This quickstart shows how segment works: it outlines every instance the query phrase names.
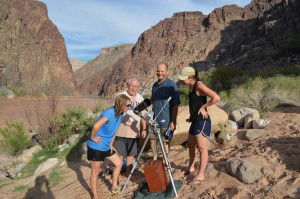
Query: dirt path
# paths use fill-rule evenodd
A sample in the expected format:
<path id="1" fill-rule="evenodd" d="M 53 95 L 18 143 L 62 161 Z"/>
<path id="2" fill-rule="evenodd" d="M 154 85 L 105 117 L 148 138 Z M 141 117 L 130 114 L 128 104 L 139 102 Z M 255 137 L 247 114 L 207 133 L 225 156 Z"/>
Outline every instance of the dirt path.
<path id="1" fill-rule="evenodd" d="M 231 142 L 224 146 L 211 144 L 210 157 L 209 162 L 213 164 L 216 170 L 216 175 L 208 177 L 203 183 L 195 186 L 187 185 L 193 176 L 185 177 L 182 172 L 186 167 L 188 163 L 188 152 L 185 148 L 178 151 L 174 150 L 170 152 L 170 159 L 175 170 L 174 179 L 183 181 L 183 185 L 179 192 L 179 198 L 273 198 L 300 198 L 300 114 L 296 113 L 272 113 L 267 116 L 272 122 L 266 129 L 266 134 L 262 137 L 251 142 L 244 139 L 243 131 L 239 131 L 237 135 L 233 137 Z M 90 169 L 87 162 L 82 162 L 70 165 L 66 164 L 60 167 L 64 172 L 64 177 L 62 182 L 48 190 L 43 186 L 42 192 L 38 189 L 32 189 L 22 192 L 13 192 L 16 185 L 22 184 L 25 180 L 19 180 L 0 189 L 1 194 L 1 198 L 13 199 L 14 198 L 23 198 L 29 192 L 37 198 L 48 198 L 53 195 L 56 198 L 70 199 L 81 198 L 89 198 L 88 186 L 89 182 Z M 255 161 L 262 167 L 263 177 L 259 180 L 251 184 L 245 184 L 228 174 L 225 168 L 225 162 L 231 158 L 246 159 Z M 132 198 L 134 191 L 138 188 L 138 184 L 144 181 L 142 166 L 135 173 L 125 193 L 112 197 L 109 190 L 110 178 L 100 179 L 98 188 L 101 198 Z M 121 184 L 126 180 L 122 177 Z"/>

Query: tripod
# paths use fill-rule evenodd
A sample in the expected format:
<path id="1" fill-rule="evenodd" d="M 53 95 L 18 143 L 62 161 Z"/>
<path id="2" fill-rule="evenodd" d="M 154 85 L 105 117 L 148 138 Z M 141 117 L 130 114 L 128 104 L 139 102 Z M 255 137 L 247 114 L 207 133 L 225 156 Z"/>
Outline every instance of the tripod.
<path id="1" fill-rule="evenodd" d="M 167 169 L 172 186 L 176 197 L 178 197 L 178 196 L 174 182 L 172 175 L 172 169 L 169 160 L 168 160 L 164 145 L 160 132 L 160 130 L 157 122 L 156 121 L 157 116 L 159 115 L 165 106 L 168 102 L 167 102 L 162 108 L 158 115 L 157 115 L 155 119 L 150 119 L 148 120 L 149 132 L 147 135 L 140 152 L 139 153 L 135 162 L 134 163 L 130 173 L 121 191 L 123 192 L 125 189 L 131 177 L 144 150 L 147 143 L 150 138 L 151 133 L 154 133 L 154 136 L 156 137 L 155 141 L 158 138 L 163 156 L 163 158 L 167 167 Z M 156 154 L 158 154 L 157 149 L 157 143 L 156 146 Z"/>

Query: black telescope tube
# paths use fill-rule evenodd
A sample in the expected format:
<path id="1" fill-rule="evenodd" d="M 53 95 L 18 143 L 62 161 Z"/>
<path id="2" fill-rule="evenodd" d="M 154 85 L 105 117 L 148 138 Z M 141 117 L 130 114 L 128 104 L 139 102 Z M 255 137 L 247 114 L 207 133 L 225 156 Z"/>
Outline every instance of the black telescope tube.
<path id="1" fill-rule="evenodd" d="M 145 99 L 137 106 L 133 109 L 133 112 L 138 115 L 144 110 L 152 104 L 151 100 L 147 98 Z"/>

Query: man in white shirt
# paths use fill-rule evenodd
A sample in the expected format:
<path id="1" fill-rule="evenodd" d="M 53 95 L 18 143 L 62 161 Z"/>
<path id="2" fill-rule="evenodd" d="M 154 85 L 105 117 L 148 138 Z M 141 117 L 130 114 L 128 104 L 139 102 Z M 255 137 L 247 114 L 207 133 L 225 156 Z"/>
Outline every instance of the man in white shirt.
<path id="1" fill-rule="evenodd" d="M 114 146 L 123 160 L 123 157 L 127 157 L 126 168 L 126 172 L 128 175 L 133 165 L 134 158 L 138 153 L 137 149 L 138 141 L 139 137 L 145 138 L 146 134 L 146 122 L 134 113 L 133 110 L 138 104 L 145 99 L 137 92 L 140 85 L 139 81 L 135 77 L 128 80 L 127 86 L 127 90 L 120 93 L 120 94 L 124 94 L 128 96 L 131 100 L 131 104 L 128 110 L 124 115 L 119 128 L 116 134 L 116 137 L 114 141 Z"/>

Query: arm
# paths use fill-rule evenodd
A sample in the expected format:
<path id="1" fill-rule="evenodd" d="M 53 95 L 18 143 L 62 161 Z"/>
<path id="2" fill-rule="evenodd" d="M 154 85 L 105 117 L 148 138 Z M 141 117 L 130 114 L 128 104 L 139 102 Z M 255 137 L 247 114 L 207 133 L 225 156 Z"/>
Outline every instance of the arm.
<path id="1" fill-rule="evenodd" d="M 117 151 L 114 147 L 114 141 L 117 133 L 115 133 L 113 138 L 110 144 L 111 152 L 113 151 L 117 152 Z"/>
<path id="2" fill-rule="evenodd" d="M 141 133 L 141 137 L 144 138 L 146 137 L 146 129 L 147 125 L 146 127 L 146 121 L 143 119 L 141 119 L 141 124 L 140 122 L 141 127 L 139 128 L 141 128 L 140 133 Z"/>
<path id="3" fill-rule="evenodd" d="M 175 131 L 177 122 L 178 107 L 178 105 L 174 105 L 172 112 L 172 116 L 170 124 L 170 130 Z"/>
<path id="4" fill-rule="evenodd" d="M 218 94 L 209 88 L 204 84 L 202 82 L 198 81 L 197 84 L 197 90 L 201 93 L 205 94 L 207 96 L 211 97 L 211 100 L 205 104 L 201 106 L 198 113 L 203 115 L 204 118 L 208 118 L 208 114 L 206 110 L 205 109 L 210 106 L 214 104 L 219 101 L 220 101 L 220 98 Z"/>
<path id="5" fill-rule="evenodd" d="M 100 129 L 108 120 L 106 117 L 104 117 L 102 118 L 95 123 L 93 127 L 91 137 L 92 141 L 96 142 L 98 145 L 101 141 L 101 136 L 96 136 L 97 133 Z"/>
<path id="6" fill-rule="evenodd" d="M 169 126 L 170 130 L 175 131 L 177 122 L 178 109 L 180 102 L 180 100 L 178 88 L 176 84 L 175 83 L 174 87 L 172 99 L 173 107 L 172 112 L 170 125 Z"/>

